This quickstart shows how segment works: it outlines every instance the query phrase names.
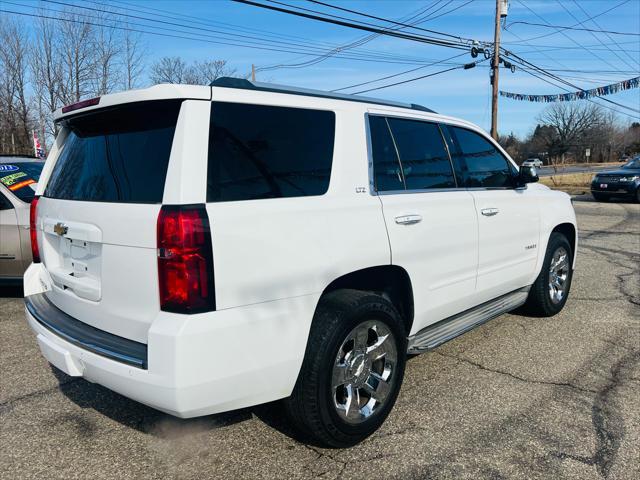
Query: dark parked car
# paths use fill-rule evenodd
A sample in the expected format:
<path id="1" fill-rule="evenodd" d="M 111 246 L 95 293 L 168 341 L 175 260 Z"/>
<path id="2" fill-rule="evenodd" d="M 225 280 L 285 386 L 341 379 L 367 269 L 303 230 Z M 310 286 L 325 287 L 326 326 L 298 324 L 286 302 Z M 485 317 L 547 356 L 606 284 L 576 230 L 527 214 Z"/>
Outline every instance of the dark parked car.
<path id="1" fill-rule="evenodd" d="M 619 169 L 608 171 L 603 171 L 596 174 L 591 184 L 591 190 L 593 197 L 597 200 L 607 200 L 612 197 L 626 197 L 640 202 L 640 155 L 635 157 Z"/>

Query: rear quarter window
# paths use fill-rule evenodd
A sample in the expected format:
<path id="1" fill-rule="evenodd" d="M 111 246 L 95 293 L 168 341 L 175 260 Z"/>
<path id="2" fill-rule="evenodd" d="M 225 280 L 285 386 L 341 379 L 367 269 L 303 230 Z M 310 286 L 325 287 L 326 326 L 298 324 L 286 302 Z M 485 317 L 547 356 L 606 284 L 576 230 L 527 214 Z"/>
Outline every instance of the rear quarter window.
<path id="1" fill-rule="evenodd" d="M 210 125 L 207 183 L 207 202 L 216 202 L 321 195 L 328 190 L 332 164 L 335 128 L 335 114 L 329 111 L 218 102 L 213 102 Z"/>
<path id="2" fill-rule="evenodd" d="M 69 200 L 128 203 L 161 203 L 174 133 L 182 100 L 167 100 L 129 104 L 78 115 L 64 121 L 64 126 L 69 129 L 69 134 L 59 155 L 44 193 L 44 197 Z"/>

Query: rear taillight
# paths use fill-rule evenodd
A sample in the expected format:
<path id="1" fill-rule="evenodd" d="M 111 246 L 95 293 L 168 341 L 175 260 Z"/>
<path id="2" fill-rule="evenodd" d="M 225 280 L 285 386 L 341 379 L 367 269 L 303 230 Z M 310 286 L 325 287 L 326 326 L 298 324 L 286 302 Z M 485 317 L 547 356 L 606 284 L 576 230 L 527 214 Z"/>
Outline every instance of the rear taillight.
<path id="1" fill-rule="evenodd" d="M 35 196 L 32 200 L 30 207 L 30 233 L 32 256 L 32 261 L 35 263 L 40 263 L 40 256 L 38 243 L 37 238 L 37 221 L 36 223 L 37 215 L 37 207 L 39 199 L 39 196 Z"/>
<path id="2" fill-rule="evenodd" d="M 160 299 L 161 309 L 165 311 L 187 314 L 215 310 L 215 299 L 211 234 L 205 204 L 197 205 L 167 205 L 162 207 L 158 219 L 157 228 L 158 266 Z"/>

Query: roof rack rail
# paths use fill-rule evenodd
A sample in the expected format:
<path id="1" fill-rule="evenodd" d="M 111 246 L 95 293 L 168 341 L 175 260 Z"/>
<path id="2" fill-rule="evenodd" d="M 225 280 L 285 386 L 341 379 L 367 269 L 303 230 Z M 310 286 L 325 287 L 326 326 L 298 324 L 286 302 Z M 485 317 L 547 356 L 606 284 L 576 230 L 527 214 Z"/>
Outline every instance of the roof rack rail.
<path id="1" fill-rule="evenodd" d="M 347 94 L 342 94 L 324 91 L 260 82 L 252 82 L 247 79 L 231 77 L 220 77 L 210 83 L 211 87 L 219 87 L 261 91 L 270 92 L 309 96 L 313 97 L 326 98 L 374 104 L 412 109 L 432 113 L 437 113 L 428 108 L 418 104 L 391 101 L 368 97 L 359 96 Z"/>

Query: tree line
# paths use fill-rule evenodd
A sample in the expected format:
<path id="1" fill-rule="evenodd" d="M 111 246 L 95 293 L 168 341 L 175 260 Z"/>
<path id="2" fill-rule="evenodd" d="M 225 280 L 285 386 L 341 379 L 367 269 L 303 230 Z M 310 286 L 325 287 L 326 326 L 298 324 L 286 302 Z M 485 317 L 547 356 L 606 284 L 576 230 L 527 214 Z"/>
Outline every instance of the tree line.
<path id="1" fill-rule="evenodd" d="M 38 17 L 28 29 L 24 22 L 0 15 L 0 120 L 0 154 L 33 155 L 32 131 L 36 132 L 43 144 L 50 145 L 57 132 L 52 113 L 60 107 L 84 99 L 159 83 L 207 84 L 216 78 L 235 74 L 225 60 L 209 59 L 189 63 L 179 57 L 164 57 L 149 65 L 146 60 L 149 52 L 139 33 L 116 27 L 108 13 L 102 13 L 100 18 L 87 22 L 84 17 L 70 10 L 60 14 L 67 22 Z"/>
<path id="2" fill-rule="evenodd" d="M 599 162 L 615 161 L 625 157 L 640 153 L 640 123 L 634 122 L 627 125 L 623 124 L 613 112 L 605 109 L 596 104 L 584 101 L 562 102 L 550 104 L 537 118 L 537 124 L 531 133 L 522 140 L 512 134 L 499 137 L 499 142 L 515 160 L 520 163 L 528 158 L 540 158 L 546 164 L 555 165 L 564 163 Z"/>

